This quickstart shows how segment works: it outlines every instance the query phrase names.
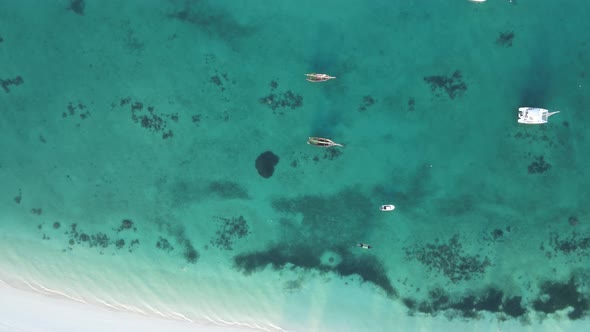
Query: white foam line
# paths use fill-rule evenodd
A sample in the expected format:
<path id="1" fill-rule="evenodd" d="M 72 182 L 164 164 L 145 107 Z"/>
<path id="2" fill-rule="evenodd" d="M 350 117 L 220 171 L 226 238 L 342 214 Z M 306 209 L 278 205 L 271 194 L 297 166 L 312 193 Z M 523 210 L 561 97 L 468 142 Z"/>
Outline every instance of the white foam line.
<path id="1" fill-rule="evenodd" d="M 267 331 L 271 332 L 270 331 L 270 330 L 257 324 L 258 323 L 253 323 L 253 325 L 246 324 L 244 325 L 248 326 L 252 328 L 256 328 L 260 330 Z"/>
<path id="2" fill-rule="evenodd" d="M 289 331 L 283 329 L 282 328 L 271 323 L 267 322 L 266 324 L 273 328 L 275 328 L 277 330 L 287 332 Z"/>
<path id="3" fill-rule="evenodd" d="M 254 329 L 266 331 L 270 331 L 269 329 L 262 327 L 255 323 L 253 324 L 237 322 L 237 321 L 232 323 L 224 321 L 220 319 L 223 322 L 229 325 L 236 325 L 242 327 L 247 327 L 251 329 Z"/>
<path id="4" fill-rule="evenodd" d="M 67 298 L 83 303 L 88 304 L 86 301 L 80 298 L 77 298 L 61 292 L 47 288 L 40 284 L 34 281 L 33 281 L 37 286 L 48 292 L 61 295 Z"/>
<path id="5" fill-rule="evenodd" d="M 206 315 L 204 315 L 205 318 L 211 322 L 219 326 L 224 326 L 213 319 L 209 317 Z"/>
<path id="6" fill-rule="evenodd" d="M 29 283 L 27 281 L 23 280 L 24 283 L 33 290 L 41 294 L 47 294 L 39 290 L 34 287 Z"/>
<path id="7" fill-rule="evenodd" d="M 138 308 L 133 306 L 128 306 L 134 310 L 136 312 L 140 313 L 146 316 L 147 316 L 147 313 L 144 311 Z"/>
<path id="8" fill-rule="evenodd" d="M 224 320 L 220 318 L 217 318 L 219 321 L 227 325 L 234 325 L 237 323 L 232 323 Z"/>
<path id="9" fill-rule="evenodd" d="M 138 309 L 134 308 L 133 307 L 122 304 L 115 301 L 113 303 L 116 305 L 121 307 L 129 311 L 130 311 L 143 314 L 145 315 L 146 314 L 142 311 Z"/>
<path id="10" fill-rule="evenodd" d="M 146 304 L 144 304 L 146 307 L 154 313 L 166 318 L 170 318 L 171 317 L 157 310 Z"/>
<path id="11" fill-rule="evenodd" d="M 250 328 L 253 329 L 259 328 L 256 323 L 255 325 L 254 323 L 254 325 L 247 323 L 243 323 L 237 322 L 235 323 L 239 326 L 245 326 Z M 263 329 L 264 330 L 268 331 L 269 330 Z"/>
<path id="12" fill-rule="evenodd" d="M 189 322 L 194 323 L 194 321 L 179 313 L 175 312 L 171 312 L 171 314 L 175 315 Z"/>
<path id="13" fill-rule="evenodd" d="M 261 330 L 266 331 L 271 331 L 271 330 L 256 323 L 250 324 L 247 323 L 233 322 L 226 321 L 218 317 L 216 317 L 216 319 L 227 326 L 235 326 L 233 325 L 242 326 L 249 327 L 249 328 Z M 268 325 L 277 330 L 287 332 L 287 331 L 277 326 L 270 323 L 265 323 Z M 209 317 L 205 316 L 207 319 L 217 324 L 217 322 Z"/>
<path id="14" fill-rule="evenodd" d="M 104 305 L 114 309 L 118 311 L 121 311 L 121 309 L 114 306 L 108 303 L 107 302 L 97 298 L 94 299 Z"/>

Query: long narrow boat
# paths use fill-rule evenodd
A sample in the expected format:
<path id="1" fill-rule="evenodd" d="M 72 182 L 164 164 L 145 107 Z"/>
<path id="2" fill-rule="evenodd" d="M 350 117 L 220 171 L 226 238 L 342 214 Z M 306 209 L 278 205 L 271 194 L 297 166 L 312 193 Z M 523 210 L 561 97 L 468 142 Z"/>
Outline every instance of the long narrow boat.
<path id="1" fill-rule="evenodd" d="M 343 145 L 336 143 L 329 139 L 318 137 L 308 137 L 308 139 L 307 144 L 308 144 L 321 147 L 327 147 L 338 146 L 343 147 Z"/>
<path id="2" fill-rule="evenodd" d="M 331 79 L 335 79 L 336 78 L 326 74 L 312 73 L 308 73 L 310 74 L 305 74 L 306 78 L 307 81 L 312 82 L 323 82 L 327 81 Z"/>

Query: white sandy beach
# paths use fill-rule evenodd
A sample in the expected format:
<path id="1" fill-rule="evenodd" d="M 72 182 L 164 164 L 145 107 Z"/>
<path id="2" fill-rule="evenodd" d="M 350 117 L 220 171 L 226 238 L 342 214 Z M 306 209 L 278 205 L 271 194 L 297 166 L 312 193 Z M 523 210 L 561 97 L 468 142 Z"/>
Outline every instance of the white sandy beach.
<path id="1" fill-rule="evenodd" d="M 167 319 L 156 316 L 112 309 L 69 299 L 53 290 L 43 290 L 39 285 L 35 288 L 45 293 L 17 289 L 8 285 L 4 281 L 0 281 L 0 331 L 55 332 L 82 331 L 141 331 L 145 332 L 158 331 L 180 332 L 187 331 L 237 332 L 254 331 L 356 331 L 363 328 L 345 318 L 352 316 L 343 315 L 338 317 L 322 316 L 311 325 L 304 326 L 300 324 L 286 329 L 258 326 L 258 328 L 238 323 L 223 323 L 219 321 L 208 324 L 190 322 L 188 318 L 178 315 L 178 319 Z M 582 320 L 574 321 L 547 318 L 541 322 L 532 320 L 527 323 L 515 321 L 498 322 L 494 317 L 484 317 L 477 321 L 467 323 L 461 319 L 449 320 L 442 316 L 435 317 L 423 316 L 408 317 L 400 312 L 396 315 L 392 312 L 400 310 L 384 303 L 372 303 L 369 308 L 359 306 L 359 311 L 365 311 L 375 319 L 370 327 L 370 331 L 402 331 L 406 332 L 447 331 L 516 332 L 524 331 L 551 332 L 583 331 L 588 323 Z M 347 300 L 333 305 L 342 305 L 342 309 L 347 309 Z M 387 315 L 384 311 L 392 309 L 391 314 Z M 391 325 L 391 321 L 397 321 L 395 325 Z M 355 291 L 348 295 L 356 296 Z"/>
<path id="2" fill-rule="evenodd" d="M 61 297 L 37 294 L 17 289 L 9 286 L 5 282 L 0 282 L 0 331 L 13 332 L 19 331 L 36 332 L 95 331 L 215 331 L 226 332 L 245 331 L 241 329 L 228 327 L 197 325 L 184 321 L 169 320 L 127 312 L 116 311 L 92 305 L 79 304 Z"/>

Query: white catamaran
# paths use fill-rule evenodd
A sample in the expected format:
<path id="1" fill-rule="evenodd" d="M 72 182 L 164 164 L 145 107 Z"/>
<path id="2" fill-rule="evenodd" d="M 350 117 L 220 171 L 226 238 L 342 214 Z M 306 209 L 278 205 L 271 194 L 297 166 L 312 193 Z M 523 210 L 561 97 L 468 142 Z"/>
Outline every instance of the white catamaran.
<path id="1" fill-rule="evenodd" d="M 560 111 L 549 112 L 548 110 L 540 108 L 528 107 L 520 107 L 518 113 L 518 123 L 529 124 L 542 124 L 547 123 L 550 116 L 560 112 Z"/>

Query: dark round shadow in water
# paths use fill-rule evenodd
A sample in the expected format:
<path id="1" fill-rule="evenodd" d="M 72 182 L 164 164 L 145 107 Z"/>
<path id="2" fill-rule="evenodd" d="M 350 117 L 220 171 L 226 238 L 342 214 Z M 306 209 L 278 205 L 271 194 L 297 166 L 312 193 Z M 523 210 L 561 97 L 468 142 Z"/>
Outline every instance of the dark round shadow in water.
<path id="1" fill-rule="evenodd" d="M 265 178 L 269 178 L 273 175 L 275 168 L 279 161 L 279 157 L 270 151 L 266 151 L 258 156 L 255 162 L 255 166 L 258 172 L 261 176 Z"/>

